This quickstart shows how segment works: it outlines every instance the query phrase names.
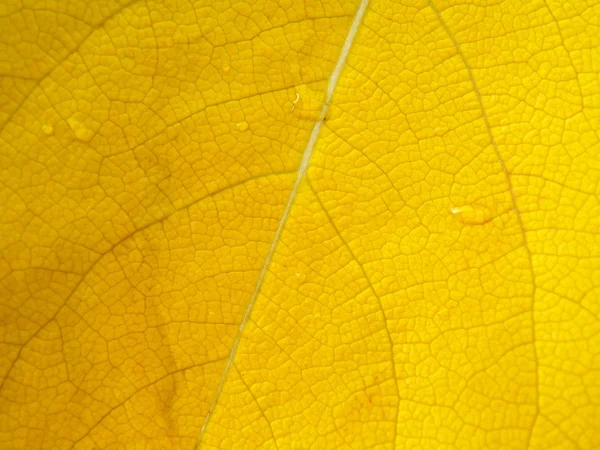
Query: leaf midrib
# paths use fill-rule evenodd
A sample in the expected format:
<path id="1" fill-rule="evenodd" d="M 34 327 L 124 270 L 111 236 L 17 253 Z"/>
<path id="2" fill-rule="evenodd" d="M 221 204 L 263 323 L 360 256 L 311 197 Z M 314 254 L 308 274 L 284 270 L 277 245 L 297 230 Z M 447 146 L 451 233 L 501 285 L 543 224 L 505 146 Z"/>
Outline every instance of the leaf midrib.
<path id="1" fill-rule="evenodd" d="M 296 174 L 296 179 L 287 201 L 276 232 L 271 244 L 251 298 L 246 308 L 244 315 L 233 343 L 218 386 L 211 405 L 204 421 L 197 440 L 196 449 L 200 448 L 206 430 L 219 399 L 230 369 L 234 361 L 241 338 L 249 320 L 255 303 L 261 289 L 265 276 L 268 271 L 276 249 L 301 183 L 308 169 L 313 151 L 321 129 L 326 119 L 333 94 L 337 86 L 342 71 L 345 66 L 350 50 L 367 8 L 369 0 L 361 0 L 333 70 L 329 79 L 323 104 L 318 118 L 315 123 L 306 146 Z"/>

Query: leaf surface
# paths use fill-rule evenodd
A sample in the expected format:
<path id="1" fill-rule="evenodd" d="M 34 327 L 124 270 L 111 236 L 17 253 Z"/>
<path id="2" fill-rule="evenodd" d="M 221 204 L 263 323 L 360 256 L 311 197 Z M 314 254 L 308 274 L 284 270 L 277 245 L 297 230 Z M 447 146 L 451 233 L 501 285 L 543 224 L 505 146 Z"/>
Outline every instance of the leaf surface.
<path id="1" fill-rule="evenodd" d="M 226 448 L 593 449 L 600 447 L 600 203 L 600 8 L 596 1 L 348 1 L 44 2 L 0 0 L 0 324 L 0 447 L 8 449 Z"/>

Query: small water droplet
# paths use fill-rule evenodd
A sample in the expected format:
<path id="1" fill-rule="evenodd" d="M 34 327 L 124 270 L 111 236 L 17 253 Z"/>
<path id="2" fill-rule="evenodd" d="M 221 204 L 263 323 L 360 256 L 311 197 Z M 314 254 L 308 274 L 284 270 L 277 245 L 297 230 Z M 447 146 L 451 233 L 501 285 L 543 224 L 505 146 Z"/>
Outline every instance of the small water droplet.
<path id="1" fill-rule="evenodd" d="M 305 281 L 306 280 L 306 276 L 304 273 L 296 272 L 290 280 L 293 285 L 298 286 L 302 285 Z"/>
<path id="2" fill-rule="evenodd" d="M 42 131 L 48 136 L 53 134 L 54 133 L 54 129 L 52 125 L 46 124 L 45 123 L 42 127 Z"/>
<path id="3" fill-rule="evenodd" d="M 77 139 L 86 142 L 90 141 L 94 135 L 93 131 L 85 127 L 83 124 L 73 117 L 72 117 L 66 121 Z"/>
<path id="4" fill-rule="evenodd" d="M 299 93 L 297 92 L 295 92 L 295 98 L 292 102 L 291 112 L 292 111 L 294 110 L 296 105 L 300 99 L 301 98 Z"/>
<path id="5" fill-rule="evenodd" d="M 450 208 L 450 212 L 458 218 L 464 225 L 482 225 L 490 221 L 494 218 L 494 215 L 490 209 L 482 205 L 463 205 L 465 206 L 454 207 Z"/>
<path id="6" fill-rule="evenodd" d="M 231 69 L 232 68 L 228 65 L 222 67 L 222 71 L 225 73 L 229 73 Z"/>
<path id="7" fill-rule="evenodd" d="M 449 313 L 448 309 L 444 308 L 437 312 L 438 317 L 440 317 L 440 319 L 446 319 L 449 317 Z"/>
<path id="8" fill-rule="evenodd" d="M 242 122 L 237 123 L 237 129 L 242 132 L 247 131 L 249 126 L 248 123 L 246 121 L 242 121 Z"/>

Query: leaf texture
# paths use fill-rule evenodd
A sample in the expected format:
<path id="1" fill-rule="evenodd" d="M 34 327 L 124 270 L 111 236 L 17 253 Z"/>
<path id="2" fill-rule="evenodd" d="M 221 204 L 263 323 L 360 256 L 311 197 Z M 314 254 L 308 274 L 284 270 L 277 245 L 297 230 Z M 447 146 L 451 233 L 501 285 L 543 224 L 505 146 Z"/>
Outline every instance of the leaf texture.
<path id="1" fill-rule="evenodd" d="M 393 448 L 404 449 L 594 449 L 600 447 L 600 7 L 595 0 L 403 1 L 58 1 L 0 0 L 0 367 L 0 449 Z"/>

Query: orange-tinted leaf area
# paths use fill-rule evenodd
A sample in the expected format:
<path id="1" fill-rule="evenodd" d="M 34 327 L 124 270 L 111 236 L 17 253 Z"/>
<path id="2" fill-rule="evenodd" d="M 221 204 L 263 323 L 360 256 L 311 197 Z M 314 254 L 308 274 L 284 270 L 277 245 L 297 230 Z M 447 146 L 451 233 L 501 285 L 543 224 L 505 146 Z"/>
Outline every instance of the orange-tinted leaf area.
<path id="1" fill-rule="evenodd" d="M 600 443 L 600 4 L 597 0 L 119 0 L 0 0 L 0 448 L 5 449 L 477 449 L 598 450 Z"/>

